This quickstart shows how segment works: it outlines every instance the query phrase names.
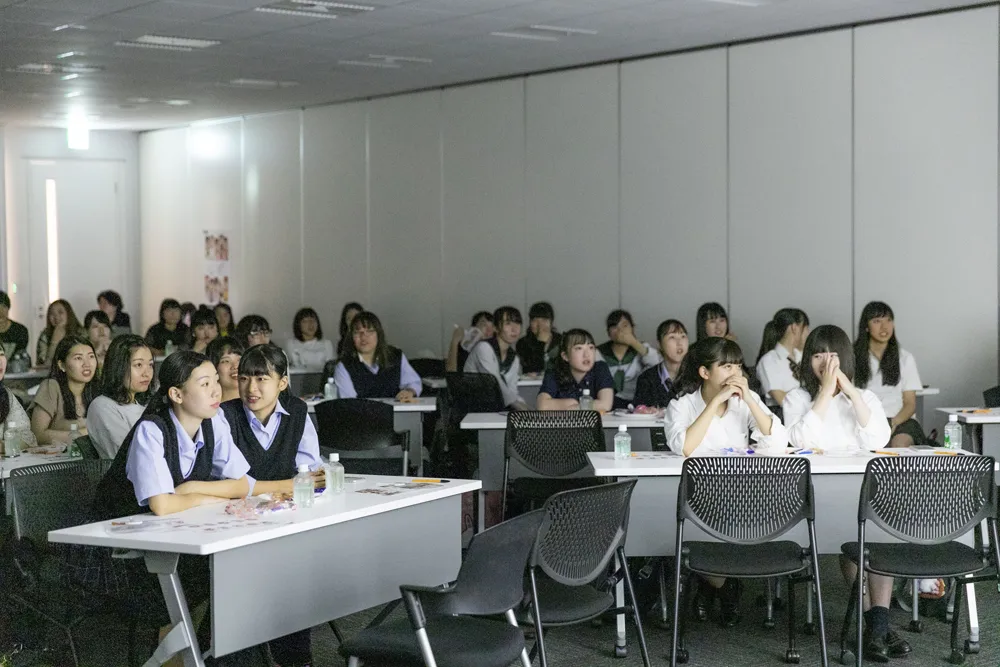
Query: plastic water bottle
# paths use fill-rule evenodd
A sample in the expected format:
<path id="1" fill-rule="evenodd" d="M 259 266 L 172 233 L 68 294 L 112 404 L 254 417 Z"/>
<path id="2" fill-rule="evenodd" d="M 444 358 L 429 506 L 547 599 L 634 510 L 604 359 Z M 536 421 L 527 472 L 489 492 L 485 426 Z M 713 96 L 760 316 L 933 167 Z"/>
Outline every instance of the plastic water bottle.
<path id="1" fill-rule="evenodd" d="M 293 481 L 293 500 L 297 507 L 302 508 L 307 508 L 312 507 L 314 503 L 315 483 L 307 464 L 302 464 L 298 466 L 298 472 Z"/>
<path id="2" fill-rule="evenodd" d="M 70 431 L 69 442 L 66 450 L 68 455 L 72 457 L 82 457 L 79 447 L 76 442 L 77 438 L 80 437 L 79 432 L 79 425 L 76 423 L 70 423 Z"/>
<path id="3" fill-rule="evenodd" d="M 19 455 L 22 448 L 22 438 L 20 430 L 17 426 L 16 422 L 12 421 L 7 423 L 4 435 L 4 448 L 3 455 L 7 457 L 14 457 Z"/>
<path id="4" fill-rule="evenodd" d="M 329 456 L 329 463 L 325 468 L 326 490 L 332 493 L 341 493 L 344 491 L 345 479 L 345 471 L 344 467 L 339 461 L 339 453 L 331 453 Z"/>
<path id="5" fill-rule="evenodd" d="M 171 340 L 167 340 L 164 350 L 164 355 L 169 356 L 175 352 L 175 343 Z"/>
<path id="6" fill-rule="evenodd" d="M 338 394 L 336 385 L 334 377 L 328 377 L 326 383 L 324 387 L 323 395 L 326 400 L 331 400 L 336 399 Z"/>
<path id="7" fill-rule="evenodd" d="M 589 389 L 584 389 L 581 397 L 579 400 L 579 410 L 594 410 L 594 402 Z"/>
<path id="8" fill-rule="evenodd" d="M 961 424 L 959 423 L 957 414 L 950 414 L 947 423 L 944 428 L 944 447 L 949 449 L 958 450 L 962 449 L 963 445 L 963 432 Z"/>
<path id="9" fill-rule="evenodd" d="M 621 424 L 618 428 L 618 432 L 614 438 L 615 460 L 628 460 L 631 456 L 631 437 L 627 430 L 626 424 Z"/>

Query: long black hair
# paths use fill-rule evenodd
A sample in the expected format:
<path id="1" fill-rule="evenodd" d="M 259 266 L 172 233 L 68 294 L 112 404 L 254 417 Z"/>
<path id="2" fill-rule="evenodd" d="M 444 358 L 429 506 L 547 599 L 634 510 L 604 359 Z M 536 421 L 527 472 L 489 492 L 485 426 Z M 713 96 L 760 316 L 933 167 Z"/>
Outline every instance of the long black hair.
<path id="1" fill-rule="evenodd" d="M 250 347 L 249 337 L 252 332 L 259 331 L 266 331 L 270 332 L 271 328 L 267 320 L 262 316 L 254 314 L 250 314 L 241 318 L 235 329 L 235 338 L 245 347 Z"/>
<path id="2" fill-rule="evenodd" d="M 5 426 L 7 417 L 9 416 L 10 410 L 10 394 L 4 385 L 2 376 L 0 376 L 0 426 Z M 0 356 L 5 356 L 5 352 L 2 346 L 0 346 Z M 0 291 L 0 304 L 4 303 L 1 298 L 7 295 Z"/>
<path id="3" fill-rule="evenodd" d="M 698 372 L 701 367 L 710 368 L 714 364 L 738 364 L 742 367 L 744 358 L 740 346 L 734 341 L 719 337 L 705 337 L 697 341 L 690 347 L 688 352 L 681 364 L 675 384 L 678 398 L 687 394 L 694 393 L 700 389 L 704 381 Z"/>
<path id="4" fill-rule="evenodd" d="M 151 415 L 165 416 L 170 408 L 169 389 L 182 387 L 192 375 L 193 371 L 209 359 L 203 354 L 188 350 L 180 350 L 167 357 L 160 366 L 158 374 L 159 385 L 156 392 L 150 397 L 142 416 Z"/>
<path id="5" fill-rule="evenodd" d="M 113 339 L 107 351 L 101 377 L 100 395 L 107 396 L 120 405 L 130 404 L 129 388 L 131 381 L 131 366 L 133 354 L 140 349 L 150 349 L 142 337 L 134 334 L 124 334 Z M 136 393 L 134 398 L 136 403 L 144 406 L 148 403 L 151 393 L 148 389 L 146 392 Z"/>
<path id="6" fill-rule="evenodd" d="M 129 317 L 123 312 L 124 306 L 122 298 L 119 293 L 113 290 L 104 290 L 98 294 L 97 300 L 98 305 L 102 299 L 115 308 L 115 317 L 111 324 L 114 326 L 129 326 Z"/>
<path id="7" fill-rule="evenodd" d="M 840 369 L 848 379 L 854 381 L 856 374 L 856 361 L 849 337 L 846 332 L 834 325 L 821 325 L 811 331 L 805 343 L 802 357 L 796 375 L 803 388 L 809 393 L 811 398 L 815 399 L 820 387 L 820 380 L 812 370 L 812 358 L 815 354 L 826 353 L 836 353 L 839 358 Z"/>
<path id="8" fill-rule="evenodd" d="M 359 313 L 366 310 L 359 302 L 348 302 L 343 307 L 341 311 L 339 323 L 339 331 L 340 339 L 337 346 L 337 353 L 339 357 L 349 352 L 352 346 L 350 340 L 352 336 L 347 319 L 348 311 L 355 310 Z"/>
<path id="9" fill-rule="evenodd" d="M 81 398 L 85 412 L 89 407 L 90 403 L 98 394 L 96 375 L 97 368 L 96 361 L 96 352 L 90 340 L 83 336 L 68 336 L 59 342 L 54 352 L 49 377 L 57 381 L 63 400 L 63 412 L 66 419 L 71 421 L 79 419 L 76 409 L 76 400 L 69 387 L 67 374 L 65 370 L 59 368 L 59 362 L 65 364 L 71 350 L 76 346 L 87 346 L 95 355 L 95 374 L 90 381 L 85 384 Z"/>
<path id="10" fill-rule="evenodd" d="M 871 320 L 884 317 L 894 320 L 894 313 L 888 304 L 880 301 L 872 301 L 865 306 L 859 319 L 858 334 L 854 344 L 855 370 L 855 385 L 861 388 L 866 388 L 871 379 L 871 375 L 868 325 Z M 883 385 L 897 385 L 900 381 L 899 345 L 894 329 L 880 362 L 880 367 Z"/>
<path id="11" fill-rule="evenodd" d="M 389 346 L 386 341 L 383 327 L 377 315 L 369 311 L 362 311 L 355 316 L 351 323 L 351 335 L 348 339 L 347 350 L 346 354 L 356 357 L 359 353 L 354 344 L 353 333 L 360 329 L 370 329 L 375 331 L 378 341 L 374 353 L 373 362 L 381 369 L 389 367 L 393 361 L 389 353 Z"/>
<path id="12" fill-rule="evenodd" d="M 246 350 L 241 356 L 238 371 L 240 376 L 249 376 L 253 377 L 267 375 L 273 372 L 277 374 L 279 378 L 287 376 L 288 361 L 284 351 L 279 347 L 270 343 L 253 346 Z"/>
<path id="13" fill-rule="evenodd" d="M 696 316 L 696 341 L 699 341 L 707 337 L 706 324 L 708 320 L 719 318 L 725 318 L 727 321 L 727 334 L 728 332 L 728 315 L 724 307 L 720 304 L 716 302 L 708 302 L 699 307 Z"/>
<path id="14" fill-rule="evenodd" d="M 572 387 L 576 385 L 569 362 L 562 357 L 564 353 L 568 358 L 574 346 L 590 344 L 595 345 L 594 337 L 587 331 L 579 328 L 573 328 L 564 333 L 560 342 L 560 354 L 555 357 L 553 367 L 557 383 L 560 388 Z"/>
<path id="15" fill-rule="evenodd" d="M 226 336 L 230 335 L 234 330 L 236 323 L 233 314 L 232 308 L 226 302 L 219 302 L 212 308 L 213 312 L 221 308 L 227 312 L 229 318 L 229 322 L 224 332 Z M 220 335 L 224 334 L 220 323 L 219 328 Z M 217 322 L 218 324 L 218 317 L 216 314 Z"/>
<path id="16" fill-rule="evenodd" d="M 783 308 L 776 312 L 773 318 L 764 326 L 762 340 L 755 365 L 760 363 L 761 358 L 776 347 L 790 327 L 795 324 L 810 326 L 809 318 L 803 310 L 796 308 Z"/>
<path id="17" fill-rule="evenodd" d="M 300 309 L 296 314 L 293 321 L 293 335 L 298 341 L 303 341 L 303 336 L 301 326 L 302 319 L 311 318 L 315 320 L 317 325 L 315 340 L 323 340 L 322 326 L 317 312 L 312 307 L 306 307 Z"/>

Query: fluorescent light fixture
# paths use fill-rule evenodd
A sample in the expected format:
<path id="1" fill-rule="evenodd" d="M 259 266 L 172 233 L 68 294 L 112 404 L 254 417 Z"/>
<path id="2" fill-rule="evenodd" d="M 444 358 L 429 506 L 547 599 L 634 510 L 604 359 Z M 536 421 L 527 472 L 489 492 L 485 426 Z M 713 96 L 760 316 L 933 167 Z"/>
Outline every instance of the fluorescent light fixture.
<path id="1" fill-rule="evenodd" d="M 58 228 L 57 195 L 55 179 L 45 179 L 46 240 L 47 260 L 48 294 L 50 303 L 59 299 L 59 271 Z M 74 148 L 71 135 L 69 139 L 70 148 Z"/>
<path id="2" fill-rule="evenodd" d="M 69 29 L 78 30 L 86 30 L 86 27 L 81 25 L 75 24 L 63 24 L 52 29 L 53 32 L 57 32 Z"/>
<path id="3" fill-rule="evenodd" d="M 68 119 L 67 136 L 69 148 L 75 150 L 89 150 L 89 120 L 84 110 L 80 107 L 73 107 L 68 114 Z"/>
<path id="4" fill-rule="evenodd" d="M 139 37 L 132 41 L 143 44 L 178 47 L 185 47 L 193 49 L 201 49 L 206 48 L 220 44 L 219 40 L 211 40 L 147 34 Z"/>
<path id="5" fill-rule="evenodd" d="M 191 104 L 191 100 L 179 99 L 171 99 L 167 100 L 164 100 L 163 103 L 170 106 L 186 106 Z"/>
<path id="6" fill-rule="evenodd" d="M 149 103 L 151 100 L 147 97 L 129 97 L 126 101 L 130 103 L 137 104 L 142 104 Z"/>
<path id="7" fill-rule="evenodd" d="M 595 30 L 540 24 L 530 25 L 531 30 L 546 32 L 552 32 L 567 35 L 595 35 L 599 33 Z"/>
<path id="8" fill-rule="evenodd" d="M 62 75 L 61 80 L 66 81 L 72 80 L 78 78 L 79 78 L 80 75 L 76 73 L 72 73 L 70 74 Z"/>
<path id="9" fill-rule="evenodd" d="M 419 57 L 401 56 L 374 54 L 369 54 L 369 58 L 383 61 L 389 63 L 403 63 L 426 64 L 434 63 L 432 59 Z"/>
<path id="10" fill-rule="evenodd" d="M 69 52 L 62 53 L 56 56 L 57 59 L 63 59 L 83 55 L 83 54 L 73 51 L 67 51 Z"/>
<path id="11" fill-rule="evenodd" d="M 736 6 L 751 7 L 758 7 L 773 4 L 768 0 L 701 0 L 705 2 L 710 2 L 718 4 L 724 4 Z"/>
<path id="12" fill-rule="evenodd" d="M 222 84 L 232 87 L 250 88 L 263 90 L 293 87 L 299 85 L 296 81 L 283 81 L 243 78 L 229 80 L 228 84 Z"/>
<path id="13" fill-rule="evenodd" d="M 195 156 L 208 160 L 218 159 L 225 156 L 227 152 L 228 144 L 225 135 L 207 128 L 195 131 L 191 131 L 188 136 L 188 149 Z"/>
<path id="14" fill-rule="evenodd" d="M 48 75 L 57 74 L 90 74 L 100 72 L 104 68 L 93 66 L 66 64 L 66 65 L 55 63 L 25 63 L 12 68 L 7 68 L 6 71 L 19 73 Z"/>
<path id="15" fill-rule="evenodd" d="M 142 43 L 131 41 L 116 41 L 114 45 L 118 46 L 162 50 L 189 52 L 195 51 L 190 47 L 183 47 L 160 45 Z"/>
<path id="16" fill-rule="evenodd" d="M 321 18 L 334 19 L 338 16 L 333 9 L 325 4 L 316 2 L 297 2 L 294 0 L 283 0 L 255 8 L 255 11 L 260 12 L 314 18 Z"/>
<path id="17" fill-rule="evenodd" d="M 539 41 L 552 42 L 559 41 L 559 37 L 551 35 L 533 34 L 529 33 L 502 31 L 496 31 L 489 34 L 498 37 L 535 41 Z"/>
<path id="18" fill-rule="evenodd" d="M 347 3 L 337 2 L 326 0 L 290 0 L 295 4 L 310 6 L 319 6 L 348 11 L 353 12 L 368 12 L 376 10 L 374 6 Z"/>
<path id="19" fill-rule="evenodd" d="M 66 99 L 67 98 L 73 98 L 78 97 L 82 95 L 82 91 L 71 91 L 65 94 Z"/>
<path id="20" fill-rule="evenodd" d="M 401 66 L 397 63 L 393 62 L 380 61 L 348 60 L 339 60 L 337 65 L 347 66 L 366 67 L 388 69 L 400 69 Z"/>

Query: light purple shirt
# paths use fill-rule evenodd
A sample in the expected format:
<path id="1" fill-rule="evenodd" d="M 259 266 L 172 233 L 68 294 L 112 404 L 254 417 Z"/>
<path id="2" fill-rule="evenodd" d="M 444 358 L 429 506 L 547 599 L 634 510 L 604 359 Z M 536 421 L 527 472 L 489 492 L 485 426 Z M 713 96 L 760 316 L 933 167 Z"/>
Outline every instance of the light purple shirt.
<path id="1" fill-rule="evenodd" d="M 173 493 L 175 489 L 172 476 L 165 458 L 163 436 L 159 428 L 151 421 L 143 421 L 137 428 L 133 438 L 126 466 L 127 478 L 132 482 L 139 506 L 147 506 L 150 498 L 160 494 Z M 219 479 L 239 479 L 246 475 L 250 467 L 244 456 L 235 445 L 228 422 L 220 408 L 211 420 L 215 439 L 212 466 L 212 477 Z M 168 411 L 177 435 L 177 444 L 180 470 L 185 479 L 191 475 L 198 451 L 205 445 L 201 426 L 193 439 L 188 436 L 171 409 Z"/>
<path id="2" fill-rule="evenodd" d="M 283 418 L 289 414 L 279 402 L 268 421 L 268 425 L 263 424 L 244 403 L 243 408 L 251 429 L 262 448 L 267 451 L 273 443 Z M 303 464 L 308 465 L 312 471 L 321 468 L 321 460 L 317 433 L 311 419 L 307 417 L 302 437 L 299 443 L 295 461 L 296 467 Z M 255 480 L 251 477 L 251 485 Z"/>
<path id="3" fill-rule="evenodd" d="M 405 355 L 401 353 L 400 385 L 399 390 L 410 389 L 416 396 L 420 396 L 422 388 L 422 382 L 420 377 L 409 363 Z M 357 393 L 349 373 L 341 361 L 335 368 L 334 376 L 339 398 L 357 398 Z M 378 364 L 369 367 L 359 355 L 359 358 L 366 367 L 370 369 L 373 374 L 377 374 L 379 370 Z"/>

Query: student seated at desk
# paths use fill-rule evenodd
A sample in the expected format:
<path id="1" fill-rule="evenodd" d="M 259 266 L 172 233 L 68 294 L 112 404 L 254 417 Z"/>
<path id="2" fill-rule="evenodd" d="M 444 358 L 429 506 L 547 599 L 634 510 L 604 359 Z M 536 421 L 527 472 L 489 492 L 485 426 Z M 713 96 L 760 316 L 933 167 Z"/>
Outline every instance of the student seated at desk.
<path id="1" fill-rule="evenodd" d="M 11 302 L 8 294 L 0 289 L 0 349 L 3 349 L 8 356 L 12 357 L 19 352 L 27 352 L 29 341 L 29 333 L 27 327 L 8 318 Z"/>
<path id="2" fill-rule="evenodd" d="M 84 323 L 84 327 L 87 336 L 94 348 L 98 364 L 98 375 L 104 367 L 105 360 L 112 338 L 112 329 L 110 321 L 107 315 L 102 310 L 89 311 L 85 316 Z"/>
<path id="3" fill-rule="evenodd" d="M 529 408 L 518 392 L 518 383 L 521 373 L 521 366 L 515 347 L 521 331 L 522 318 L 519 310 L 512 306 L 503 306 L 495 311 L 493 315 L 496 331 L 495 337 L 478 342 L 472 349 L 463 369 L 467 373 L 487 373 L 494 376 L 498 381 L 504 403 L 509 409 L 524 410 Z"/>
<path id="4" fill-rule="evenodd" d="M 145 338 L 155 357 L 164 355 L 168 343 L 172 343 L 175 350 L 186 349 L 189 343 L 189 327 L 181 321 L 182 316 L 181 305 L 177 300 L 169 298 L 162 301 L 159 310 L 159 322 L 148 329 Z"/>
<path id="5" fill-rule="evenodd" d="M 800 385 L 795 370 L 802 358 L 802 349 L 809 332 L 809 319 L 805 312 L 796 308 L 782 308 L 765 326 L 756 365 L 756 372 L 766 403 L 770 407 L 781 406 L 786 394 Z"/>
<path id="6" fill-rule="evenodd" d="M 872 301 L 865 306 L 859 319 L 858 334 L 854 344 L 855 366 L 855 381 L 859 387 L 870 389 L 880 400 L 893 432 L 889 447 L 907 447 L 917 444 L 923 444 L 926 439 L 921 426 L 914 418 L 916 410 L 916 393 L 922 386 L 914 356 L 899 346 L 894 329 L 894 312 L 885 302 Z"/>
<path id="7" fill-rule="evenodd" d="M 113 337 L 132 333 L 130 316 L 123 311 L 124 306 L 122 298 L 119 293 L 113 290 L 104 290 L 97 296 L 97 302 L 99 309 L 107 315 L 111 323 L 112 333 Z"/>
<path id="8" fill-rule="evenodd" d="M 149 391 L 154 375 L 154 362 L 152 354 L 142 337 L 132 334 L 123 334 L 114 339 L 109 347 L 101 377 L 100 386 L 101 395 L 94 399 L 87 412 L 87 429 L 92 443 L 102 459 L 113 460 L 122 444 L 136 422 L 140 419 L 149 400 Z"/>
<path id="9" fill-rule="evenodd" d="M 234 337 L 217 338 L 210 343 L 207 349 L 206 354 L 219 373 L 219 379 L 222 390 L 222 402 L 228 401 L 239 398 L 238 371 L 239 363 L 245 347 Z"/>
<path id="10" fill-rule="evenodd" d="M 86 335 L 84 330 L 69 302 L 60 298 L 49 305 L 46 316 L 46 327 L 40 335 L 36 345 L 36 362 L 38 366 L 51 366 L 57 346 L 65 338 Z"/>
<path id="11" fill-rule="evenodd" d="M 247 349 L 256 345 L 270 343 L 272 330 L 267 319 L 262 316 L 254 314 L 249 314 L 240 319 L 235 331 L 235 338 Z"/>
<path id="12" fill-rule="evenodd" d="M 657 337 L 663 361 L 659 364 L 642 372 L 636 381 L 636 391 L 633 402 L 636 406 L 643 405 L 650 407 L 666 408 L 676 394 L 676 382 L 681 364 L 688 351 L 689 341 L 686 327 L 679 320 L 669 319 L 660 323 L 657 329 Z"/>
<path id="13" fill-rule="evenodd" d="M 219 335 L 221 337 L 229 337 L 233 335 L 235 330 L 235 321 L 231 307 L 226 302 L 220 302 L 214 306 L 213 311 L 216 317 Z"/>
<path id="14" fill-rule="evenodd" d="M 4 386 L 3 381 L 7 365 L 7 360 L 4 347 L 0 344 L 0 448 L 4 445 L 8 424 L 12 424 L 14 428 L 19 430 L 27 440 L 21 447 L 30 447 L 36 444 L 34 435 L 30 429 L 30 422 L 27 414 L 21 404 L 10 390 Z"/>
<path id="15" fill-rule="evenodd" d="M 606 363 L 597 359 L 595 341 L 588 331 L 580 329 L 572 329 L 561 336 L 560 355 L 546 372 L 538 394 L 537 403 L 537 410 L 571 410 L 580 409 L 579 400 L 585 389 L 589 391 L 594 402 L 593 409 L 602 412 L 609 412 L 612 408 L 614 397 L 614 382 Z"/>
<path id="16" fill-rule="evenodd" d="M 837 326 L 823 325 L 812 332 L 806 341 L 800 366 L 801 387 L 791 391 L 785 396 L 784 408 L 791 444 L 797 447 L 815 450 L 871 450 L 885 446 L 890 436 L 890 430 L 878 397 L 870 390 L 857 388 L 852 381 L 856 371 L 854 354 L 847 334 Z M 868 573 L 866 597 L 872 606 L 865 612 L 864 659 L 873 662 L 888 662 L 890 658 L 905 657 L 911 650 L 909 644 L 889 627 L 889 614 L 893 585 L 893 578 Z M 857 573 L 857 565 L 842 556 L 840 561 L 843 574 L 849 587 L 853 586 Z"/>
<path id="17" fill-rule="evenodd" d="M 422 389 L 422 381 L 400 349 L 388 345 L 380 319 L 373 313 L 366 311 L 356 314 L 351 323 L 351 345 L 335 368 L 334 378 L 340 398 L 395 398 L 399 400 L 408 400 L 419 396 Z"/>
<path id="18" fill-rule="evenodd" d="M 103 519 L 126 516 L 149 510 L 158 515 L 167 515 L 195 507 L 250 495 L 252 487 L 248 477 L 250 466 L 234 442 L 229 424 L 220 408 L 221 390 L 216 369 L 204 355 L 189 351 L 180 351 L 166 358 L 159 369 L 159 388 L 151 398 L 143 415 L 123 442 L 110 469 L 99 485 L 95 498 L 95 512 Z"/>
<path id="19" fill-rule="evenodd" d="M 338 342 L 336 353 L 338 358 L 344 356 L 350 348 L 351 331 L 350 328 L 351 323 L 357 314 L 364 311 L 364 307 L 360 303 L 354 302 L 348 302 L 343 306 L 339 322 L 339 331 L 340 339 Z"/>
<path id="20" fill-rule="evenodd" d="M 637 378 L 643 371 L 660 363 L 661 359 L 656 348 L 639 340 L 634 334 L 634 321 L 630 313 L 624 310 L 615 310 L 608 315 L 606 323 L 609 340 L 601 345 L 598 349 L 603 360 L 607 363 L 615 384 L 615 408 L 625 408 L 634 400 Z"/>
<path id="21" fill-rule="evenodd" d="M 304 368 L 310 371 L 322 372 L 327 362 L 335 359 L 333 344 L 331 340 L 323 337 L 323 332 L 319 317 L 315 310 L 307 307 L 299 310 L 296 314 L 293 321 L 293 338 L 288 340 L 285 348 L 291 367 Z"/>
<path id="22" fill-rule="evenodd" d="M 485 311 L 479 311 L 472 316 L 470 329 L 463 329 L 456 323 L 454 327 L 452 338 L 449 345 L 449 349 L 445 368 L 447 372 L 456 372 L 463 369 L 469 356 L 469 352 L 479 341 L 491 338 L 495 335 L 494 321 L 493 314 Z"/>
<path id="23" fill-rule="evenodd" d="M 529 310 L 529 329 L 526 335 L 517 342 L 516 349 L 524 373 L 544 373 L 558 359 L 561 352 L 561 335 L 553 328 L 554 318 L 554 310 L 549 302 L 539 302 L 532 305 Z"/>
<path id="24" fill-rule="evenodd" d="M 724 307 L 716 302 L 709 302 L 700 306 L 696 314 L 696 341 L 708 337 L 723 337 L 734 341 L 738 339 L 729 329 L 728 314 Z"/>
<path id="25" fill-rule="evenodd" d="M 190 350 L 206 355 L 208 345 L 219 336 L 217 320 L 214 311 L 206 306 L 201 306 L 192 316 L 190 329 L 191 333 L 191 337 Z"/>
<path id="26" fill-rule="evenodd" d="M 50 376 L 40 384 L 31 409 L 31 428 L 39 444 L 69 443 L 72 438 L 87 435 L 85 416 L 93 399 L 97 394 L 97 358 L 92 344 L 85 337 L 68 337 L 62 339 L 54 351 Z M 73 424 L 79 427 L 74 435 L 72 429 Z"/>

